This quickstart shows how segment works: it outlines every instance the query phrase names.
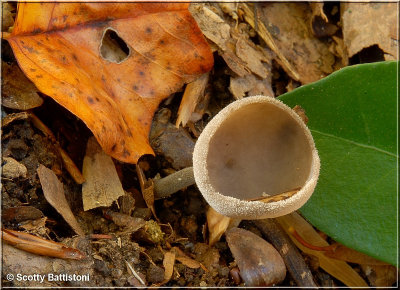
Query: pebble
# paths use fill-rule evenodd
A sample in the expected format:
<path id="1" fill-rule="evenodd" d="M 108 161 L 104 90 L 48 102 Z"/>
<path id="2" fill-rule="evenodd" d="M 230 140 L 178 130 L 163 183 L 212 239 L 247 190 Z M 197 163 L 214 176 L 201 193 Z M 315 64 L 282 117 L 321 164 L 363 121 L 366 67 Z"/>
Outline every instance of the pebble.
<path id="1" fill-rule="evenodd" d="M 8 178 L 13 179 L 21 177 L 26 177 L 27 173 L 27 168 L 21 163 L 10 157 L 4 157 L 2 161 L 2 176 Z"/>

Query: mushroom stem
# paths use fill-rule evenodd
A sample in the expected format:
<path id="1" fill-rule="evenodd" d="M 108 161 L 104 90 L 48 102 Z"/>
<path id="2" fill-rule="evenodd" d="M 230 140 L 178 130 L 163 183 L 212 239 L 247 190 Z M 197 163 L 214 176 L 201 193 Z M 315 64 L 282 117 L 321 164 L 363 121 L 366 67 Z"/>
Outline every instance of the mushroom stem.
<path id="1" fill-rule="evenodd" d="M 183 169 L 158 180 L 154 180 L 154 191 L 155 199 L 160 199 L 165 198 L 180 190 L 185 188 L 191 185 L 195 184 L 194 176 L 193 171 L 193 167 L 188 167 Z"/>

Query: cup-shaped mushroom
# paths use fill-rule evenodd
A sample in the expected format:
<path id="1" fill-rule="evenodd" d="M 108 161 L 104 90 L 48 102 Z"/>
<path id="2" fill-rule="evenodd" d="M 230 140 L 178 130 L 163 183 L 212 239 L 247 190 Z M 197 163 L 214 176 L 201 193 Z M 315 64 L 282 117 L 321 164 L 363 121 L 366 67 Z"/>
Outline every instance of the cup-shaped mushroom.
<path id="1" fill-rule="evenodd" d="M 258 219 L 278 217 L 294 211 L 303 206 L 313 193 L 319 175 L 320 163 L 319 157 L 310 131 L 300 117 L 288 106 L 276 99 L 264 96 L 254 96 L 245 98 L 232 103 L 219 112 L 207 125 L 201 134 L 196 143 L 193 155 L 193 168 L 196 184 L 206 200 L 216 211 L 228 217 L 244 219 Z M 289 191 L 296 192 L 282 199 L 278 198 L 267 202 L 253 200 L 261 197 L 276 196 Z"/>

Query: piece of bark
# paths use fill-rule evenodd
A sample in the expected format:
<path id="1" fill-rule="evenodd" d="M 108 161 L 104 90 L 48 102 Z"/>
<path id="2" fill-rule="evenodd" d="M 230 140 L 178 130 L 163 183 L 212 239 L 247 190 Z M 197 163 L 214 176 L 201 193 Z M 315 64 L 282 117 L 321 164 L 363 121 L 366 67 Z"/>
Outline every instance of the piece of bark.
<path id="1" fill-rule="evenodd" d="M 83 163 L 83 175 L 86 180 L 82 187 L 82 192 L 83 206 L 85 211 L 102 206 L 107 207 L 111 205 L 117 199 L 125 194 L 114 164 L 111 157 L 104 152 L 93 136 L 88 141 L 86 153 Z"/>
<path id="2" fill-rule="evenodd" d="M 43 217 L 44 216 L 42 212 L 38 209 L 32 206 L 20 206 L 16 207 L 13 207 L 5 209 L 3 209 L 1 215 L 3 223 L 5 222 L 9 222 L 18 223 L 29 220 L 35 220 Z"/>
<path id="3" fill-rule="evenodd" d="M 271 242 L 281 255 L 284 261 L 289 272 L 296 283 L 298 287 L 317 287 L 313 279 L 313 275 L 298 250 L 284 230 L 279 226 L 274 219 L 266 219 L 262 220 L 256 220 L 252 221 L 261 232 L 266 239 Z"/>
<path id="4" fill-rule="evenodd" d="M 63 184 L 59 181 L 57 177 L 53 171 L 40 164 L 37 170 L 38 175 L 42 186 L 43 193 L 46 199 L 57 211 L 65 220 L 72 228 L 78 235 L 84 235 L 84 232 L 78 223 L 76 219 L 71 210 L 64 193 Z"/>

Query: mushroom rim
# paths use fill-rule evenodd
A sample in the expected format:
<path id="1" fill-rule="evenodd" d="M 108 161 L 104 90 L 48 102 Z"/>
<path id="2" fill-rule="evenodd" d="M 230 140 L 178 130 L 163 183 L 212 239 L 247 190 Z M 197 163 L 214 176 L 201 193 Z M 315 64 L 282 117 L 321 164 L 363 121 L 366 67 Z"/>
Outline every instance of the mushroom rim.
<path id="1" fill-rule="evenodd" d="M 249 97 L 233 102 L 221 110 L 207 125 L 196 142 L 193 154 L 193 166 L 194 176 L 196 184 L 206 201 L 218 212 L 224 215 L 232 218 L 251 219 L 255 219 L 272 218 L 288 214 L 298 209 L 306 203 L 311 196 L 316 186 L 319 174 L 320 166 L 320 161 L 311 132 L 301 118 L 288 106 L 282 102 L 272 97 L 266 96 L 259 95 Z M 290 197 L 283 200 L 265 203 L 261 201 L 249 201 L 230 196 L 224 195 L 216 191 L 210 181 L 207 166 L 207 158 L 209 150 L 209 142 L 224 121 L 233 113 L 248 105 L 259 103 L 268 103 L 276 106 L 287 112 L 298 124 L 303 130 L 311 148 L 312 156 L 311 166 L 309 176 L 305 183 L 297 193 Z"/>

